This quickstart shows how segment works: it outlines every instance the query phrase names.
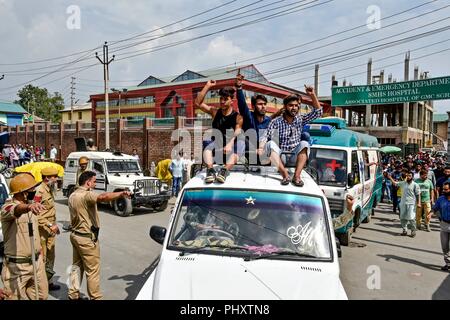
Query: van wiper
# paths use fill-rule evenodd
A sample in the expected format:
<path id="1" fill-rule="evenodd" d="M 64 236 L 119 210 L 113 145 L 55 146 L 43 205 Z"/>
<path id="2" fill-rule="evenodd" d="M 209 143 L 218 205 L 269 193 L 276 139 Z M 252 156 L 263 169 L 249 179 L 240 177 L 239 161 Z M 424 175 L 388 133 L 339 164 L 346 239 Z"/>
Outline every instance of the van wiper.
<path id="1" fill-rule="evenodd" d="M 262 259 L 270 258 L 276 256 L 280 256 L 284 255 L 289 256 L 294 256 L 312 258 L 317 258 L 316 256 L 308 254 L 300 253 L 295 251 L 289 250 L 281 250 L 279 251 L 270 253 L 262 254 L 257 254 L 250 256 L 244 258 L 244 261 L 248 261 Z"/>
<path id="2" fill-rule="evenodd" d="M 235 249 L 239 250 L 248 251 L 248 249 L 246 247 L 242 246 L 234 246 L 218 244 L 208 244 L 198 247 L 191 248 L 186 248 L 182 251 L 180 252 L 179 256 L 182 256 L 186 254 L 187 253 L 195 253 L 203 250 L 209 248 L 216 248 L 231 249 Z"/>

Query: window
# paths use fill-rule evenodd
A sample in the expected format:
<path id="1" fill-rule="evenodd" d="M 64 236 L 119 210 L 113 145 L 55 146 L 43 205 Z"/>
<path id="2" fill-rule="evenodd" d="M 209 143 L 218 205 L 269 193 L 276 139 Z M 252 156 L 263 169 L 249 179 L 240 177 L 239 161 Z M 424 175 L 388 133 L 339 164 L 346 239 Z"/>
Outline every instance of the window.
<path id="1" fill-rule="evenodd" d="M 99 173 L 104 174 L 104 170 L 103 165 L 101 161 L 93 161 L 93 170 Z"/>
<path id="2" fill-rule="evenodd" d="M 113 173 L 121 173 L 134 172 L 141 172 L 141 170 L 138 161 L 134 160 L 107 160 L 106 163 L 108 171 L 108 172 Z"/>
<path id="3" fill-rule="evenodd" d="M 78 120 L 82 120 L 82 112 L 78 112 Z"/>
<path id="4" fill-rule="evenodd" d="M 351 158 L 352 164 L 352 172 L 354 176 L 354 184 L 356 184 L 360 183 L 361 179 L 360 178 L 360 168 L 359 164 L 357 151 L 352 151 L 352 160 Z"/>
<path id="5" fill-rule="evenodd" d="M 310 162 L 310 166 L 316 170 L 319 178 L 319 185 L 345 186 L 347 183 L 347 155 L 346 151 L 340 150 L 328 149 L 316 148 L 312 148 L 309 156 Z"/>
<path id="6" fill-rule="evenodd" d="M 364 175 L 365 181 L 369 180 L 370 178 L 370 166 L 368 166 L 369 161 L 370 163 L 369 158 L 368 151 L 363 151 L 364 167 Z"/>
<path id="7" fill-rule="evenodd" d="M 71 121 L 72 121 L 72 113 L 70 112 L 68 112 L 68 120 Z"/>
<path id="8" fill-rule="evenodd" d="M 65 170 L 67 172 L 76 172 L 78 168 L 78 161 L 73 159 L 69 159 L 71 160 L 67 160 L 67 162 Z"/>
<path id="9" fill-rule="evenodd" d="M 149 77 L 138 85 L 138 86 L 142 86 L 153 85 L 165 83 L 165 82 L 159 79 L 152 76 L 149 76 Z"/>
<path id="10" fill-rule="evenodd" d="M 155 101 L 155 100 L 154 96 L 149 96 L 145 97 L 143 102 L 146 103 L 154 103 Z"/>
<path id="11" fill-rule="evenodd" d="M 8 196 L 9 196 L 5 185 L 2 184 L 4 183 L 0 183 L 0 206 L 2 206 L 8 198 Z"/>
<path id="12" fill-rule="evenodd" d="M 213 239 L 224 239 L 219 243 L 225 247 L 215 247 L 206 245 L 199 254 L 219 252 L 223 256 L 254 256 L 256 252 L 267 246 L 276 248 L 278 254 L 269 258 L 273 259 L 320 260 L 331 260 L 330 231 L 327 227 L 327 223 L 323 202 L 320 197 L 269 191 L 251 191 L 216 189 L 187 190 L 181 199 L 180 204 L 169 240 L 169 249 L 176 250 L 194 249 L 209 243 Z M 250 200 L 254 201 L 254 205 L 248 204 Z"/>
<path id="13" fill-rule="evenodd" d="M 172 82 L 177 82 L 190 80 L 202 78 L 206 78 L 204 76 L 194 72 L 188 70 L 188 71 L 185 72 L 171 81 Z"/>

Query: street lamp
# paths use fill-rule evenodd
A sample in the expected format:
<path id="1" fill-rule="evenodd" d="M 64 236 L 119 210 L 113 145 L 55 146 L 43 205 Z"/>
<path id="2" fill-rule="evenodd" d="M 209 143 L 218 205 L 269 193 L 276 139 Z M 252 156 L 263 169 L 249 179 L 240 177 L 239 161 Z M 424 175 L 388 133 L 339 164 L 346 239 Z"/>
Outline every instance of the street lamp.
<path id="1" fill-rule="evenodd" d="M 121 90 L 113 88 L 111 88 L 111 91 L 116 92 L 119 94 L 118 111 L 118 116 L 120 120 L 121 118 L 120 112 L 121 100 L 121 95 L 122 93 L 126 93 L 127 91 L 127 89 L 125 88 L 121 89 Z"/>

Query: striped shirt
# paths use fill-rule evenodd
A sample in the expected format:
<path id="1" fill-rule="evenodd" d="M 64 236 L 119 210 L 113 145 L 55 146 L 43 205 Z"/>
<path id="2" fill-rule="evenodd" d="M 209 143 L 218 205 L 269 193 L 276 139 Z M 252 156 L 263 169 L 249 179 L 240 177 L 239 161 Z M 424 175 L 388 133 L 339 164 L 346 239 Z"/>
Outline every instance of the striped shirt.
<path id="1" fill-rule="evenodd" d="M 284 152 L 291 152 L 301 143 L 301 139 L 302 127 L 306 124 L 312 121 L 317 118 L 321 117 L 323 112 L 322 108 L 314 108 L 311 112 L 304 115 L 297 115 L 292 122 L 293 123 L 288 123 L 283 116 L 277 117 L 271 121 L 268 128 L 263 135 L 260 140 L 261 144 L 271 140 L 277 140 L 273 139 L 278 135 L 280 149 Z"/>

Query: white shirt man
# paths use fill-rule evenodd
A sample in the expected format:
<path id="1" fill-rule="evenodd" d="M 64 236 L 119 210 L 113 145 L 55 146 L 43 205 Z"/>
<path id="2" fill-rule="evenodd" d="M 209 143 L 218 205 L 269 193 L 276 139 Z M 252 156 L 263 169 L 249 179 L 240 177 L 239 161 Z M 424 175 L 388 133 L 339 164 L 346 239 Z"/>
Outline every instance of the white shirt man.
<path id="1" fill-rule="evenodd" d="M 50 151 L 50 158 L 52 162 L 55 162 L 57 153 L 58 152 L 55 146 L 53 146 Z"/>

